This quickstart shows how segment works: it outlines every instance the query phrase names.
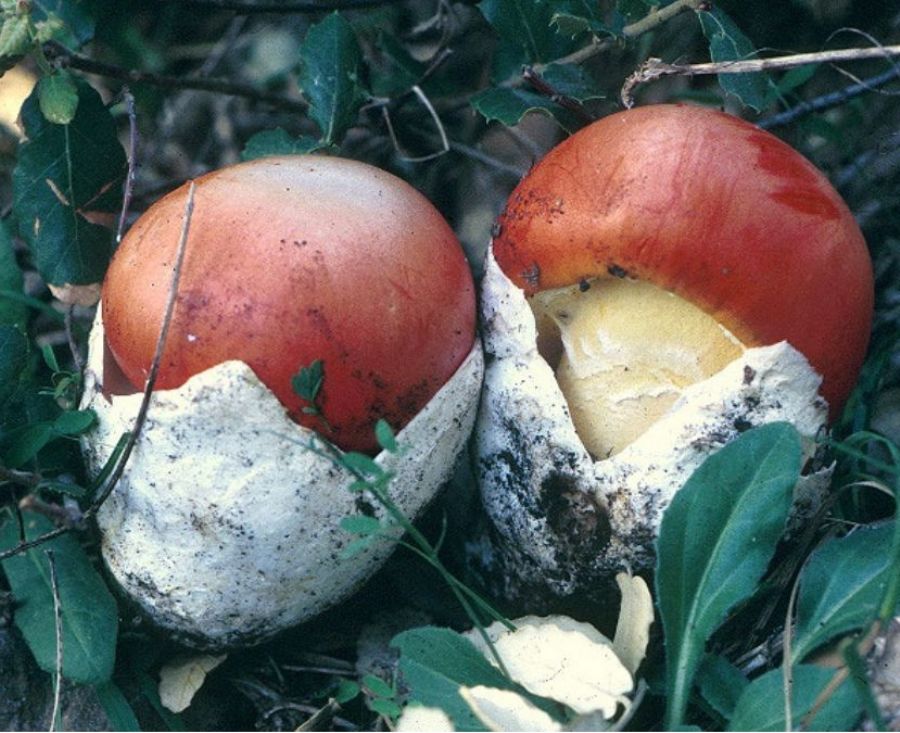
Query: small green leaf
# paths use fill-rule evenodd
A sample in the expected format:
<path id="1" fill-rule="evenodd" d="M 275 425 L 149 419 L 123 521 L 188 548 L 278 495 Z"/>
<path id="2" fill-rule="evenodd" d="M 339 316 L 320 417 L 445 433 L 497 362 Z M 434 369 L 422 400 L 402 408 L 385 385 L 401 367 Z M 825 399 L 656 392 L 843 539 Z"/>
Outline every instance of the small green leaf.
<path id="1" fill-rule="evenodd" d="M 362 65 L 362 55 L 358 42 L 351 26 L 338 12 L 334 12 L 318 23 L 309 28 L 301 50 L 302 67 L 299 80 L 304 96 L 310 104 L 309 115 L 318 125 L 322 133 L 322 141 L 327 145 L 339 143 L 348 128 L 355 123 L 358 112 L 366 97 L 360 81 Z"/>
<path id="2" fill-rule="evenodd" d="M 79 79 L 76 83 L 79 101 L 75 115 L 70 124 L 64 125 L 49 123 L 41 111 L 38 89 L 32 93 L 22 107 L 21 117 L 27 139 L 19 148 L 18 161 L 13 174 L 14 207 L 18 217 L 20 232 L 31 248 L 39 270 L 46 282 L 57 285 L 98 283 L 102 280 L 112 251 L 113 237 L 111 229 L 90 222 L 86 214 L 116 214 L 121 206 L 121 188 L 126 168 L 126 159 L 118 138 L 115 122 L 98 94 L 84 82 Z"/>
<path id="3" fill-rule="evenodd" d="M 342 455 L 342 461 L 347 468 L 356 473 L 375 478 L 382 477 L 385 473 L 384 469 L 370 457 L 364 454 L 356 452 L 348 452 Z"/>
<path id="4" fill-rule="evenodd" d="M 53 124 L 68 125 L 74 118 L 78 104 L 78 92 L 73 77 L 67 71 L 57 71 L 40 79 L 37 86 L 39 105 L 44 117 Z"/>
<path id="5" fill-rule="evenodd" d="M 257 133 L 248 140 L 241 154 L 241 159 L 245 161 L 252 160 L 269 156 L 307 154 L 324 148 L 323 144 L 310 136 L 291 137 L 283 128 L 276 128 L 272 130 L 265 130 Z"/>
<path id="6" fill-rule="evenodd" d="M 379 520 L 373 517 L 361 515 L 355 515 L 351 516 L 343 517 L 340 521 L 341 528 L 351 533 L 366 536 L 377 533 L 381 530 L 382 526 Z"/>
<path id="7" fill-rule="evenodd" d="M 794 668 L 791 701 L 792 721 L 790 726 L 786 725 L 784 699 L 784 678 L 782 669 L 772 670 L 751 682 L 740 697 L 727 730 L 732 731 L 771 731 L 800 730 L 821 731 L 825 730 L 842 731 L 854 730 L 861 715 L 861 701 L 852 684 L 845 680 L 828 698 L 807 727 L 801 727 L 802 722 L 817 702 L 819 695 L 837 674 L 837 670 L 800 664 Z"/>
<path id="8" fill-rule="evenodd" d="M 96 414 L 91 410 L 73 410 L 62 412 L 53 423 L 53 427 L 58 436 L 74 436 L 82 434 L 93 426 L 96 421 Z"/>
<path id="9" fill-rule="evenodd" d="M 402 712 L 401 706 L 392 700 L 382 699 L 371 699 L 369 702 L 369 707 L 375 712 L 386 717 L 393 719 L 399 717 Z"/>
<path id="10" fill-rule="evenodd" d="M 20 329 L 14 326 L 0 324 L 0 406 L 4 405 L 17 390 L 20 377 L 27 366 L 29 350 L 28 341 Z"/>
<path id="11" fill-rule="evenodd" d="M 756 48 L 725 12 L 717 4 L 712 10 L 699 12 L 702 29 L 709 43 L 711 60 L 715 62 L 723 62 L 747 59 L 752 57 Z M 761 72 L 718 75 L 718 80 L 722 89 L 738 98 L 743 104 L 759 112 L 765 108 L 770 82 L 767 76 Z"/>
<path id="12" fill-rule="evenodd" d="M 554 24 L 554 18 L 563 12 L 585 16 L 587 3 L 554 0 L 481 0 L 479 8 L 496 33 L 499 40 L 493 63 L 493 81 L 500 82 L 520 73 L 523 66 L 528 64 L 547 63 L 563 56 L 577 48 L 578 43 L 568 35 L 557 32 L 558 24 Z"/>
<path id="13" fill-rule="evenodd" d="M 54 40 L 74 50 L 91 40 L 94 36 L 96 23 L 92 10 L 92 0 L 32 0 L 32 15 L 41 41 Z"/>
<path id="14" fill-rule="evenodd" d="M 578 129 L 581 125 L 577 118 L 568 110 L 556 104 L 546 97 L 526 90 L 500 87 L 485 90 L 471 97 L 471 104 L 488 121 L 498 121 L 507 126 L 517 125 L 525 115 L 531 112 L 538 112 L 546 114 L 556 121 L 566 132 L 572 132 Z"/>
<path id="15" fill-rule="evenodd" d="M 121 691 L 113 682 L 107 682 L 95 686 L 96 695 L 109 721 L 112 730 L 119 731 L 137 731 L 141 730 L 134 711 Z"/>
<path id="16" fill-rule="evenodd" d="M 845 537 L 831 540 L 812 554 L 800 577 L 800 588 L 797 604 L 797 618 L 791 657 L 795 663 L 801 661 L 818 647 L 843 634 L 863 628 L 875 620 L 891 573 L 896 572 L 892 550 L 895 526 L 893 521 L 874 527 L 860 527 Z"/>
<path id="17" fill-rule="evenodd" d="M 748 684 L 748 679 L 738 668 L 722 656 L 716 655 L 708 655 L 702 664 L 698 672 L 697 680 L 698 686 L 703 697 L 725 720 L 729 720 L 732 716 L 737 703 Z"/>
<path id="18" fill-rule="evenodd" d="M 40 667 L 50 673 L 56 669 L 56 627 L 49 561 L 46 552 L 53 550 L 57 572 L 63 639 L 63 676 L 73 682 L 95 684 L 107 682 L 112 673 L 115 656 L 118 616 L 116 602 L 74 536 L 63 535 L 43 545 L 1 562 L 16 602 L 15 621 Z M 53 529 L 53 525 L 43 516 L 28 512 L 23 514 L 26 538 L 33 539 Z M 0 526 L 0 549 L 9 549 L 16 546 L 19 540 L 17 522 L 9 517 Z"/>
<path id="19" fill-rule="evenodd" d="M 324 366 L 322 360 L 315 360 L 309 366 L 301 368 L 297 374 L 293 377 L 291 382 L 293 390 L 299 397 L 314 406 L 324 381 Z"/>
<path id="20" fill-rule="evenodd" d="M 0 58 L 4 57 L 19 56 L 29 51 L 33 43 L 31 29 L 31 22 L 27 13 L 19 13 L 15 9 L 11 10 L 4 9 L 0 18 L 0 54 Z"/>
<path id="21" fill-rule="evenodd" d="M 657 543 L 657 597 L 666 640 L 666 669 L 668 692 L 667 727 L 672 728 L 682 723 L 694 677 L 704 652 L 706 642 L 733 606 L 752 595 L 774 552 L 785 525 L 792 499 L 792 492 L 800 474 L 802 451 L 799 433 L 788 423 L 774 423 L 747 431 L 706 460 L 679 491 L 664 514 Z"/>
<path id="22" fill-rule="evenodd" d="M 392 453 L 398 453 L 398 444 L 394 432 L 388 423 L 384 419 L 380 419 L 376 422 L 375 429 L 376 438 L 379 445 L 385 450 Z"/>
<path id="23" fill-rule="evenodd" d="M 376 675 L 368 674 L 362 678 L 362 683 L 369 693 L 377 697 L 392 698 L 396 695 L 396 691 L 393 687 Z"/>
<path id="24" fill-rule="evenodd" d="M 341 678 L 338 683 L 337 689 L 331 695 L 339 704 L 343 705 L 355 699 L 361 693 L 361 688 L 357 682 L 345 678 Z"/>
<path id="25" fill-rule="evenodd" d="M 556 92 L 581 102 L 605 98 L 605 93 L 598 88 L 597 84 L 582 67 L 575 64 L 551 64 L 544 69 L 542 77 Z"/>
<path id="26" fill-rule="evenodd" d="M 340 557 L 343 560 L 347 560 L 365 551 L 381 538 L 376 534 L 361 537 L 351 542 L 341 550 Z"/>

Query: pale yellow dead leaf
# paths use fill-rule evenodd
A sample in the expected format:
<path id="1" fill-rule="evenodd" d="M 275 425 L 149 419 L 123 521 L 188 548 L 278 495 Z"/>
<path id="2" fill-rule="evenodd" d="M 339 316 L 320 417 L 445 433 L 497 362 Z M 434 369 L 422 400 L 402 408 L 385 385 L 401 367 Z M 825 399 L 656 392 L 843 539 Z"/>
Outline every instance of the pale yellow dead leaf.
<path id="1" fill-rule="evenodd" d="M 227 655 L 199 655 L 188 657 L 180 656 L 163 666 L 160 672 L 159 695 L 162 705 L 174 713 L 180 713 L 188 707 L 191 701 L 204 682 L 207 674 L 217 667 L 226 659 Z"/>
<path id="2" fill-rule="evenodd" d="M 31 92 L 38 79 L 35 73 L 21 65 L 8 70 L 0 76 L 0 124 L 5 126 L 11 131 L 19 133 L 17 121 L 22 104 Z"/>
<path id="3" fill-rule="evenodd" d="M 545 712 L 520 695 L 512 691 L 480 686 L 469 688 L 461 687 L 459 693 L 477 717 L 492 731 L 560 731 L 562 727 Z"/>
<path id="4" fill-rule="evenodd" d="M 581 715 L 600 710 L 608 719 L 615 715 L 619 704 L 628 702 L 624 695 L 633 689 L 632 676 L 616 655 L 609 640 L 592 626 L 564 616 L 539 617 L 529 616 L 513 621 L 517 631 L 511 632 L 497 623 L 488 628 L 488 632 L 512 679 L 534 694 L 551 698 L 567 705 Z M 469 631 L 469 639 L 493 662 L 484 642 Z"/>
<path id="5" fill-rule="evenodd" d="M 97 283 L 82 285 L 78 285 L 68 283 L 61 285 L 48 285 L 51 292 L 56 299 L 68 305 L 76 305 L 88 307 L 94 305 L 99 301 L 101 294 L 101 284 Z"/>
<path id="6" fill-rule="evenodd" d="M 654 618 L 652 597 L 646 583 L 642 578 L 624 573 L 619 573 L 616 577 L 622 596 L 621 608 L 613 643 L 613 647 L 618 657 L 629 671 L 634 675 L 645 656 L 649 638 L 649 630 Z"/>

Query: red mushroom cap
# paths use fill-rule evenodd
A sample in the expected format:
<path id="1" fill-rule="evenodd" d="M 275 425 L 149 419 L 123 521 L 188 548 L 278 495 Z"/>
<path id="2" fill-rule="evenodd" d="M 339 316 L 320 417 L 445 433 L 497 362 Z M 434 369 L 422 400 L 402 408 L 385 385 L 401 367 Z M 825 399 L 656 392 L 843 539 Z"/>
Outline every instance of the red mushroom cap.
<path id="1" fill-rule="evenodd" d="M 296 156 L 262 159 L 218 170 L 196 180 L 195 202 L 175 309 L 157 383 L 159 389 L 179 387 L 192 375 L 232 358 L 246 362 L 300 424 L 317 430 L 344 449 L 375 451 L 374 424 L 381 417 L 398 430 L 406 424 L 453 374 L 472 348 L 475 330 L 474 286 L 464 254 L 448 224 L 425 198 L 401 179 L 368 165 L 334 157 Z M 134 387 L 142 388 L 155 350 L 179 239 L 188 188 L 182 187 L 157 202 L 133 226 L 115 254 L 103 286 L 102 307 L 107 344 L 118 365 Z M 304 413 L 310 406 L 292 390 L 291 378 L 318 358 L 323 361 L 324 380 L 317 404 L 322 415 Z"/>
<path id="2" fill-rule="evenodd" d="M 833 418 L 839 413 L 857 378 L 869 339 L 873 306 L 873 273 L 868 249 L 851 212 L 823 174 L 799 153 L 774 136 L 728 114 L 688 105 L 653 105 L 613 114 L 583 129 L 552 150 L 517 186 L 499 220 L 500 230 L 493 242 L 493 254 L 508 277 L 529 294 L 576 283 L 586 278 L 625 275 L 651 282 L 701 307 L 749 347 L 785 341 L 801 351 L 823 377 L 822 394 L 829 402 Z"/>

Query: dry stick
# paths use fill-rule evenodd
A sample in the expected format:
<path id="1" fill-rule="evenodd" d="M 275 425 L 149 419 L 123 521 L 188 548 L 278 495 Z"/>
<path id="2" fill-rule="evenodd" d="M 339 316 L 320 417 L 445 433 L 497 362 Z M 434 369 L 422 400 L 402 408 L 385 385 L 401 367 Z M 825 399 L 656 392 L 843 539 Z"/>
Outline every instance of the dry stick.
<path id="1" fill-rule="evenodd" d="M 860 60 L 887 59 L 900 55 L 900 45 L 872 48 L 853 48 L 798 54 L 762 59 L 752 59 L 694 64 L 668 64 L 657 58 L 650 58 L 633 74 L 627 79 L 621 90 L 621 100 L 626 108 L 632 107 L 634 89 L 640 84 L 666 76 L 679 75 L 694 75 L 752 73 L 776 69 L 786 69 L 816 63 L 835 63 Z"/>
<path id="2" fill-rule="evenodd" d="M 865 93 L 877 91 L 878 87 L 900 77 L 900 66 L 894 64 L 890 69 L 878 75 L 861 80 L 840 90 L 826 94 L 808 101 L 803 101 L 794 107 L 761 120 L 756 123 L 761 129 L 771 129 L 789 124 L 807 115 L 835 107 Z"/>
<path id="3" fill-rule="evenodd" d="M 123 194 L 123 202 L 116 232 L 116 242 L 121 242 L 128 213 L 132 199 L 135 180 L 136 166 L 136 156 L 138 141 L 138 136 L 134 96 L 125 85 L 122 89 L 122 94 L 126 107 L 129 123 L 129 143 L 127 155 L 127 171 Z"/>
<path id="4" fill-rule="evenodd" d="M 191 181 L 183 216 L 181 233 L 164 313 L 162 326 L 156 345 L 156 349 L 145 385 L 142 401 L 132 429 L 114 469 L 107 480 L 106 485 L 84 513 L 82 518 L 85 522 L 91 519 L 99 510 L 123 475 L 127 462 L 138 440 L 148 412 L 152 391 L 155 384 L 172 317 L 185 254 L 187 241 L 194 205 L 195 183 Z M 22 541 L 11 549 L 0 552 L 0 560 L 22 553 L 47 542 L 68 532 L 72 527 L 62 526 L 30 541 Z"/>
<path id="5" fill-rule="evenodd" d="M 69 305 L 66 309 L 64 316 L 64 329 L 68 345 L 76 371 L 80 373 L 84 366 L 80 351 L 73 334 L 73 317 L 74 305 Z"/>
<path id="6" fill-rule="evenodd" d="M 260 91 L 251 85 L 213 78 L 190 76 L 182 77 L 158 74 L 118 66 L 98 61 L 68 50 L 56 42 L 50 41 L 43 46 L 47 57 L 61 68 L 69 68 L 133 83 L 143 83 L 166 89 L 189 89 L 212 92 L 241 97 L 254 101 L 268 104 L 275 108 L 303 114 L 307 108 L 307 103 L 300 99 L 289 99 L 283 96 Z"/>
<path id="7" fill-rule="evenodd" d="M 55 672 L 53 704 L 49 731 L 55 731 L 57 719 L 59 712 L 61 698 L 63 654 L 62 616 L 55 557 L 53 550 L 49 548 L 46 552 L 50 573 L 50 581 L 53 600 L 56 641 L 56 649 Z"/>

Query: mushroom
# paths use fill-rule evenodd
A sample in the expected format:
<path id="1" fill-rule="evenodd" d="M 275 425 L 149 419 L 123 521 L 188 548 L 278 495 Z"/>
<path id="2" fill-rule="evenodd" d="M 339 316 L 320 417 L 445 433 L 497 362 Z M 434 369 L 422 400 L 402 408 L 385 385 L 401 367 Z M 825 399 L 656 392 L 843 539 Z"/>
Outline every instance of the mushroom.
<path id="1" fill-rule="evenodd" d="M 662 514 L 674 494 L 704 458 L 744 430 L 769 421 L 788 420 L 806 437 L 810 451 L 819 428 L 838 415 L 856 380 L 868 341 L 873 303 L 873 272 L 864 240 L 846 204 L 814 166 L 778 138 L 728 114 L 687 105 L 653 105 L 611 115 L 576 133 L 549 153 L 514 190 L 499 220 L 485 266 L 481 313 L 488 364 L 477 430 L 479 472 L 484 504 L 500 539 L 480 547 L 487 564 L 500 568 L 511 594 L 542 586 L 562 595 L 629 565 L 636 571 L 653 566 L 653 544 Z M 811 512 L 828 472 L 803 482 L 801 503 Z"/>
<path id="2" fill-rule="evenodd" d="M 383 510 L 368 493 L 349 490 L 356 478 L 339 457 L 344 450 L 370 452 L 377 464 L 394 476 L 391 498 L 408 516 L 415 517 L 443 486 L 471 430 L 482 374 L 482 355 L 475 334 L 474 286 L 463 252 L 447 223 L 425 198 L 398 178 L 363 163 L 318 156 L 266 158 L 222 169 L 198 179 L 174 310 L 149 414 L 123 478 L 98 514 L 104 560 L 120 585 L 155 622 L 183 640 L 208 649 L 256 642 L 328 608 L 352 593 L 390 555 L 391 542 L 378 542 L 345 560 L 341 553 L 354 537 L 339 526 L 341 518 L 359 513 L 384 519 Z M 154 204 L 133 226 L 112 259 L 91 339 L 84 405 L 97 411 L 99 426 L 83 440 L 89 468 L 97 474 L 113 454 L 119 437 L 132 426 L 163 319 L 188 191 L 186 185 Z M 378 452 L 374 428 L 379 418 L 390 423 L 406 450 Z M 305 373 L 315 384 L 297 393 L 295 376 Z"/>

